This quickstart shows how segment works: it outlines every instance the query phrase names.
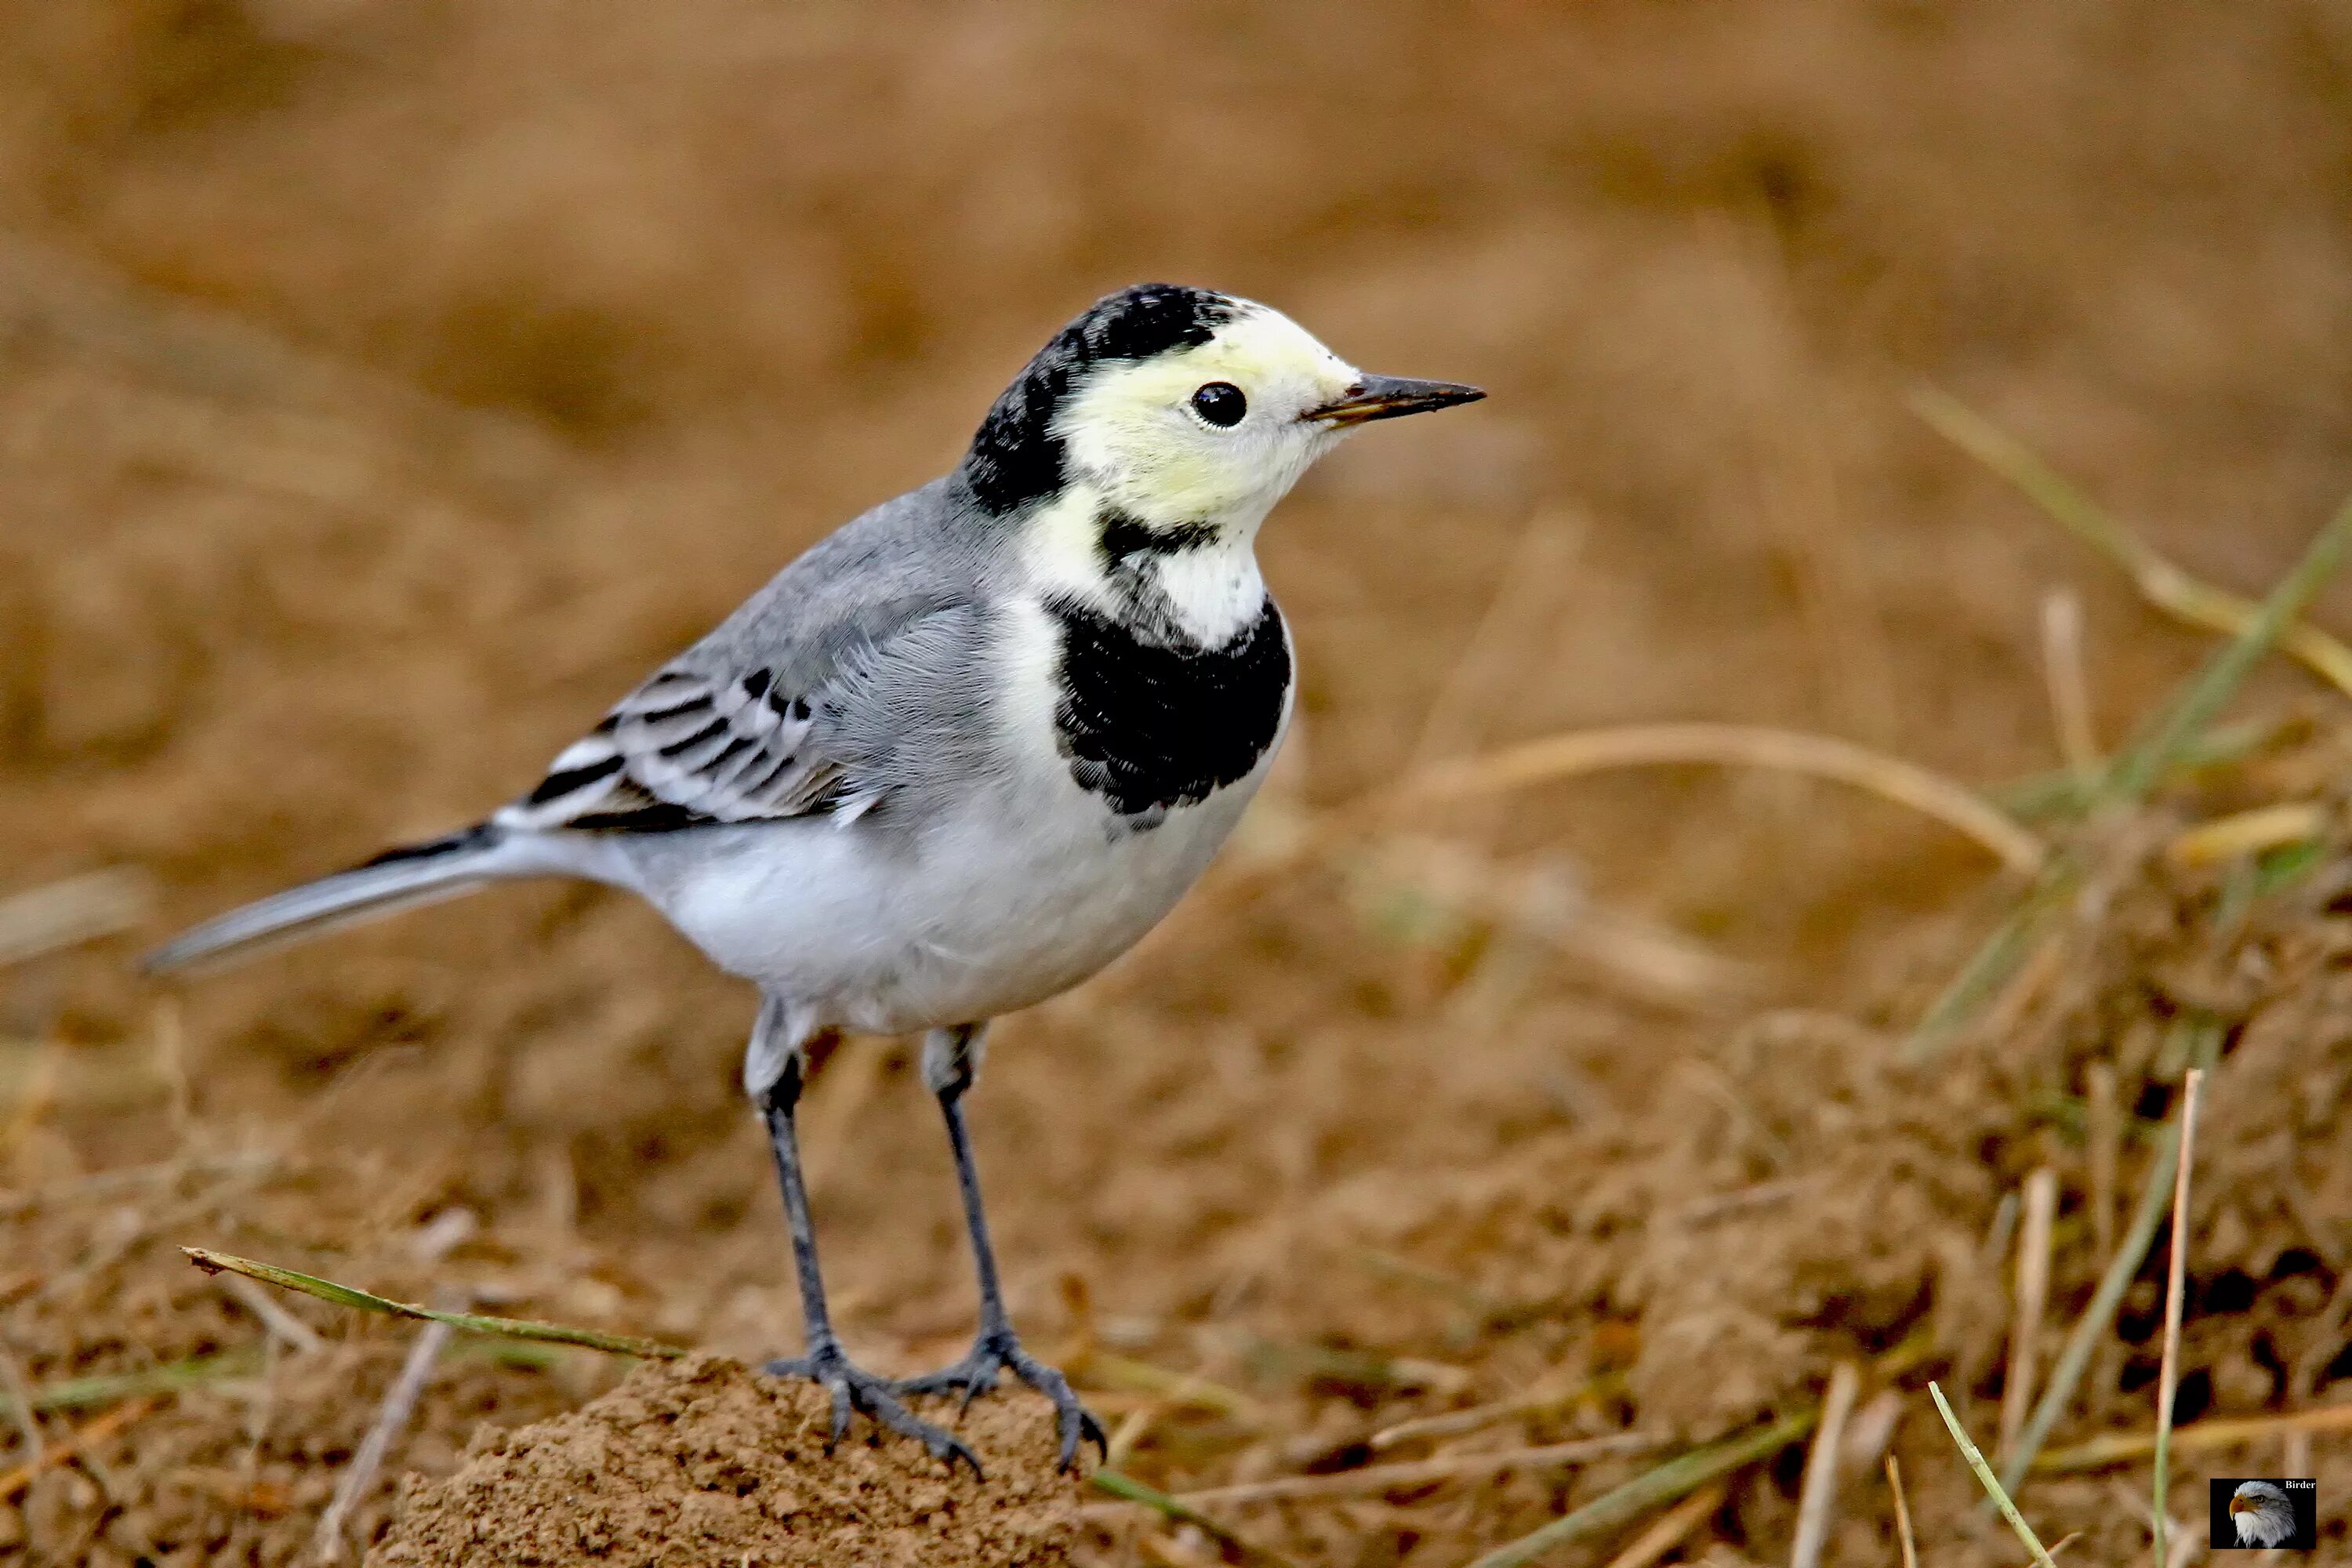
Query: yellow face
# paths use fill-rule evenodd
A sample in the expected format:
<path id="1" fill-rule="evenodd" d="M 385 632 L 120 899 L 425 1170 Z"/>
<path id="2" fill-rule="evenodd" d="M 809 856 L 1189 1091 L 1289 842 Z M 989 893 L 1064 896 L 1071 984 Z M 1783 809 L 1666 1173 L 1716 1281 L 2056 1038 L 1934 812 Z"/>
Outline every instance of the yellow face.
<path id="1" fill-rule="evenodd" d="M 1315 459 L 1343 438 L 1347 426 L 1307 416 L 1337 401 L 1361 379 L 1359 373 L 1286 317 L 1264 306 L 1240 301 L 1234 318 L 1209 342 L 1145 360 L 1113 363 L 1092 375 L 1055 418 L 1054 432 L 1065 444 L 1074 474 L 1139 521 L 1162 527 L 1201 522 L 1255 524 Z"/>

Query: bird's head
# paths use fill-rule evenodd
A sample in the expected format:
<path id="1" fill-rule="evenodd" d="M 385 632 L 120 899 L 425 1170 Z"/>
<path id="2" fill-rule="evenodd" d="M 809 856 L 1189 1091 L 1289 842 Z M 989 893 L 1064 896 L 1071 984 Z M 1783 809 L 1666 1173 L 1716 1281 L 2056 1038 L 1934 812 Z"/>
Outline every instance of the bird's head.
<path id="1" fill-rule="evenodd" d="M 962 470 L 977 500 L 990 511 L 1004 515 L 1084 484 L 1102 501 L 1150 530 L 1179 531 L 1255 523 L 1310 464 L 1360 424 L 1475 401 L 1485 395 L 1475 387 L 1369 374 L 1357 370 L 1279 311 L 1236 297 L 1174 285 L 1144 283 L 1100 300 L 1055 336 L 997 401 L 976 437 Z"/>
<path id="2" fill-rule="evenodd" d="M 2277 1546 L 2292 1539 L 2295 1529 L 2295 1518 L 2291 1500 L 2284 1489 L 2269 1481 L 2251 1480 L 2241 1483 L 2234 1490 L 2229 1505 L 2229 1512 L 2241 1545 Z"/>

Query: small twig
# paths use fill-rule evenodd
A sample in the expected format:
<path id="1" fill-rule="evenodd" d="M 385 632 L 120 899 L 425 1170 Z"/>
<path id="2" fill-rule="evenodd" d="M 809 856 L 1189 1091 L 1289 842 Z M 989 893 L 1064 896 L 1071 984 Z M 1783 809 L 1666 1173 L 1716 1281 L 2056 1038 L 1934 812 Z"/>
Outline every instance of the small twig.
<path id="1" fill-rule="evenodd" d="M 1817 1568 L 1827 1539 L 1839 1477 L 1841 1448 L 1846 1423 L 1859 1389 L 1860 1374 L 1853 1363 L 1841 1361 L 1832 1370 L 1804 1472 L 1790 1559 L 1791 1568 Z"/>
<path id="2" fill-rule="evenodd" d="M 1663 1515 L 1609 1562 L 1605 1568 L 1649 1568 L 1721 1507 L 1728 1490 L 1719 1480 L 1691 1495 Z"/>
<path id="3" fill-rule="evenodd" d="M 2201 629 L 2241 637 L 2261 610 L 2257 604 L 2192 576 L 2143 542 L 2081 492 L 2023 444 L 1948 395 L 1923 387 L 1910 399 L 1915 411 L 1935 429 L 2015 486 L 2069 531 L 2124 570 L 2144 597 L 2162 611 Z M 2279 645 L 2337 689 L 2352 694 L 2352 648 L 2315 627 L 2297 622 L 2284 629 Z"/>
<path id="4" fill-rule="evenodd" d="M 313 1539 L 313 1551 L 321 1563 L 335 1563 L 344 1557 L 344 1529 L 348 1515 L 373 1485 L 389 1447 L 406 1426 L 435 1363 L 456 1331 L 446 1321 L 430 1321 L 418 1335 L 395 1382 L 386 1394 L 371 1426 L 351 1463 L 339 1480 L 331 1502 L 320 1518 Z"/>
<path id="5" fill-rule="evenodd" d="M 2016 1534 L 2028 1548 L 2042 1568 L 2055 1568 L 2050 1555 L 2017 1509 L 1996 1476 L 1951 1409 L 1937 1382 L 1929 1382 L 1929 1392 L 1948 1430 L 1967 1461 Z"/>
<path id="6" fill-rule="evenodd" d="M 1558 734 L 1431 770 L 1403 782 L 1396 794 L 1417 804 L 1473 798 L 1591 772 L 1630 766 L 1704 763 L 1749 766 L 1799 773 L 1847 784 L 1918 810 L 1974 839 L 2012 868 L 2031 871 L 2042 866 L 2045 852 L 2041 841 L 1972 790 L 1911 763 L 1834 737 L 1757 726 L 1701 722 L 1666 722 L 1606 728 Z"/>
<path id="7" fill-rule="evenodd" d="M 2156 1436 L 2152 1500 L 2154 1556 L 2158 1564 L 2167 1562 L 2166 1542 L 2170 1441 L 2179 1375 L 2179 1342 L 2185 1294 L 2185 1268 L 2189 1240 L 2189 1201 L 2195 1145 L 2196 1118 L 2204 1070 L 2193 1068 L 2185 1077 L 2175 1183 Z"/>
<path id="8" fill-rule="evenodd" d="M 1512 1470 L 1547 1470 L 1581 1464 L 1594 1458 L 1654 1449 L 1668 1440 L 1661 1435 L 1633 1432 L 1552 1445 L 1343 1470 L 1327 1474 L 1285 1477 L 1174 1494 L 1180 1501 L 1194 1506 L 1238 1504 L 1353 1496 L 1423 1486 Z"/>
<path id="9" fill-rule="evenodd" d="M 2036 1374 L 2039 1335 L 2046 1306 L 2057 1189 L 2056 1173 L 2046 1166 L 2032 1172 L 2024 1185 L 2024 1222 L 2017 1250 L 2015 1299 L 2009 1368 L 2000 1415 L 2000 1451 L 2005 1454 L 2012 1447 L 2030 1411 L 2032 1384 Z"/>
<path id="10" fill-rule="evenodd" d="M 2042 600 L 2041 631 L 2045 683 L 2061 753 L 2069 771 L 2086 784 L 2095 778 L 2103 765 L 2092 718 L 2083 646 L 2083 622 L 2080 598 L 2070 590 L 2053 589 Z"/>
<path id="11" fill-rule="evenodd" d="M 1096 1489 L 1118 1499 L 1150 1508 L 1170 1520 L 1196 1527 L 1243 1563 L 1261 1564 L 1263 1568 L 1287 1568 L 1285 1559 L 1264 1549 L 1256 1547 L 1179 1499 L 1151 1488 L 1115 1469 L 1102 1466 L 1092 1472 L 1091 1482 Z"/>
<path id="12" fill-rule="evenodd" d="M 0 1503 L 11 1500 L 42 1471 L 71 1458 L 109 1439 L 141 1419 L 163 1402 L 160 1395 L 147 1395 L 129 1401 L 88 1422 L 62 1441 L 49 1445 L 43 1453 L 24 1464 L 0 1475 Z"/>
<path id="13" fill-rule="evenodd" d="M 1902 1554 L 1903 1568 L 1918 1568 L 1918 1562 L 1908 1508 L 1898 1461 L 1894 1454 L 1885 1456 L 1885 1469 L 1892 1491 L 1898 1540 Z"/>
<path id="14" fill-rule="evenodd" d="M 1468 1568 L 1524 1568 L 1564 1544 L 1617 1526 L 1655 1507 L 1677 1500 L 1710 1482 L 1773 1454 L 1805 1436 L 1818 1419 L 1818 1410 L 1807 1409 L 1747 1433 L 1687 1453 L 1638 1476 L 1562 1517 L 1477 1558 Z"/>
<path id="15" fill-rule="evenodd" d="M 207 1273 L 228 1271 L 313 1296 L 346 1308 L 440 1323 L 468 1331 L 572 1345 L 650 1359 L 674 1359 L 688 1353 L 684 1349 L 648 1340 L 534 1321 L 463 1314 L 404 1303 L 320 1278 L 246 1258 L 194 1247 L 181 1248 L 190 1260 Z"/>

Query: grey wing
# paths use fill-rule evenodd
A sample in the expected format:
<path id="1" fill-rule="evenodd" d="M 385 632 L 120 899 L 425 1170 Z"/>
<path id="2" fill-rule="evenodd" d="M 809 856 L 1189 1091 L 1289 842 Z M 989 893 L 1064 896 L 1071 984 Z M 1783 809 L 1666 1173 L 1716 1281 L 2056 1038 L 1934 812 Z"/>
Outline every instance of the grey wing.
<path id="1" fill-rule="evenodd" d="M 970 678 L 983 641 L 970 557 L 940 535 L 936 498 L 919 490 L 865 516 L 803 556 L 705 639 L 664 668 L 613 709 L 590 733 L 556 758 L 539 786 L 492 819 L 515 828 L 656 831 L 707 823 L 738 823 L 825 812 L 855 816 L 909 781 L 909 763 L 956 747 L 954 714 L 971 711 L 960 677 Z"/>
<path id="2" fill-rule="evenodd" d="M 950 605 L 915 614 L 892 634 L 845 647 L 821 679 L 787 684 L 786 672 L 739 658 L 720 664 L 698 648 L 655 675 L 616 706 L 588 735 L 558 756 L 538 787 L 493 818 L 501 826 L 532 829 L 658 831 L 709 823 L 739 823 L 827 812 L 848 817 L 861 814 L 922 773 L 908 764 L 927 756 L 951 767 L 959 747 L 954 715 L 971 708 L 954 694 L 980 657 L 979 615 L 971 605 Z"/>

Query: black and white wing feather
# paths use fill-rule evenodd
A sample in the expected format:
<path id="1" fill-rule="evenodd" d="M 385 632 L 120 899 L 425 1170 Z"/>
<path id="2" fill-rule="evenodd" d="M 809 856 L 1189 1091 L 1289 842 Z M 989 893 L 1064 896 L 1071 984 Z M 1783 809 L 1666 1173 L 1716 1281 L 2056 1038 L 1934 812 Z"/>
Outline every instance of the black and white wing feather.
<path id="1" fill-rule="evenodd" d="M 560 828 L 656 830 L 707 823 L 733 823 L 797 816 L 839 805 L 844 768 L 816 742 L 817 711 L 806 695 L 786 692 L 766 668 L 731 675 L 675 667 L 659 672 L 614 709 L 590 734 L 558 756 L 537 788 L 497 816 L 499 826 L 541 830 Z"/>

